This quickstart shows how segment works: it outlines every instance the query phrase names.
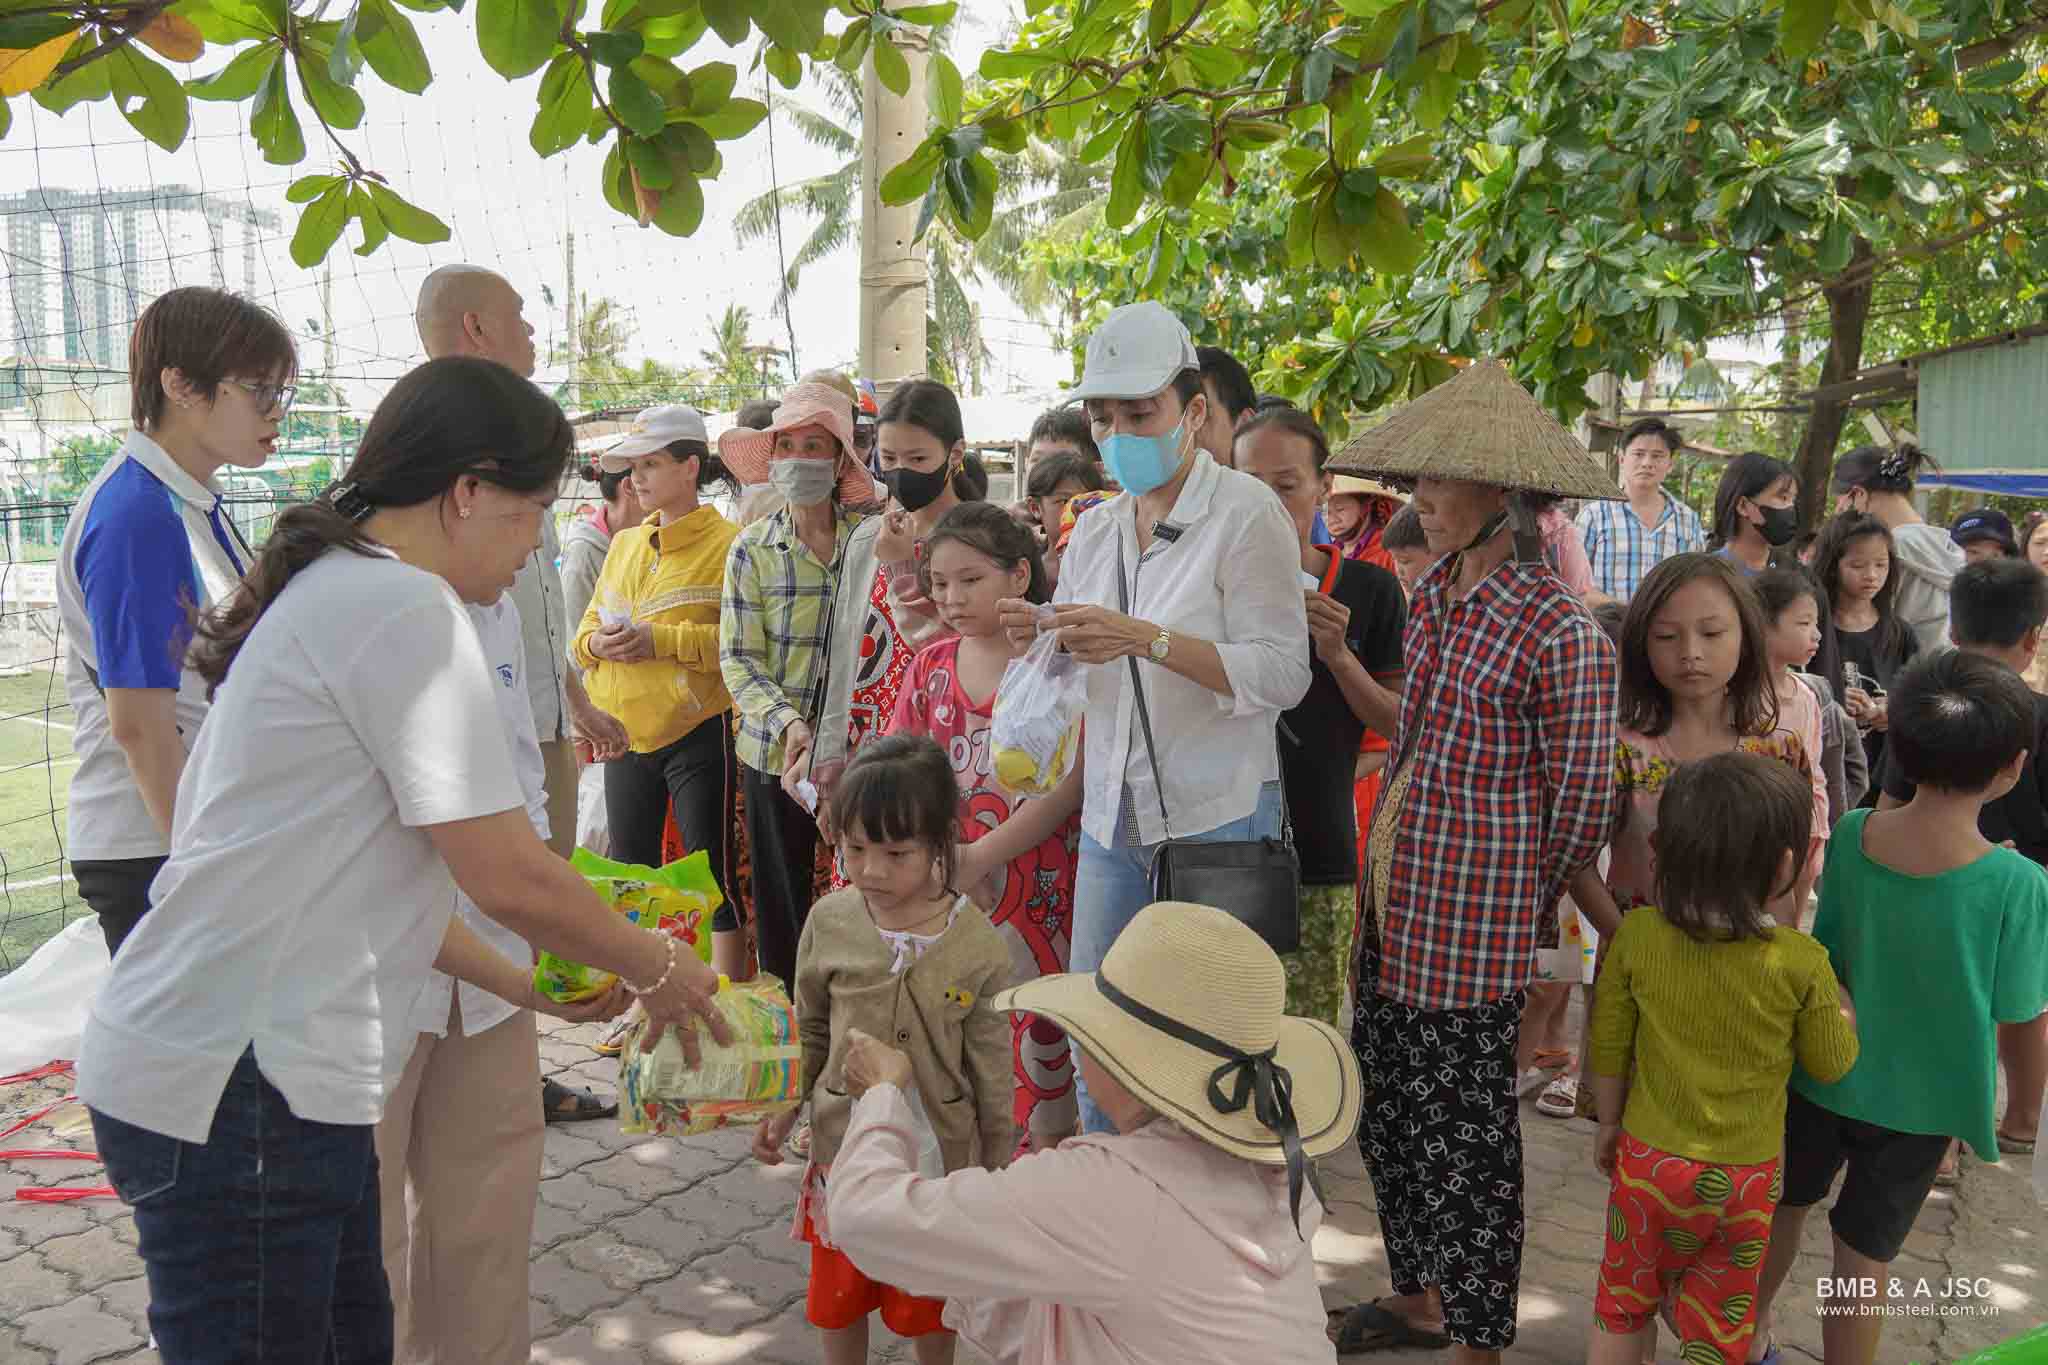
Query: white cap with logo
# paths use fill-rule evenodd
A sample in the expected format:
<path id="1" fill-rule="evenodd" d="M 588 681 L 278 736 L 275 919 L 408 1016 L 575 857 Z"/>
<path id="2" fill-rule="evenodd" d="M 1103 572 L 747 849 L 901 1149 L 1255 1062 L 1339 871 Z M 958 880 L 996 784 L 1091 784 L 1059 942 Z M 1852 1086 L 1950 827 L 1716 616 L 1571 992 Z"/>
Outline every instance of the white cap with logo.
<path id="1" fill-rule="evenodd" d="M 679 404 L 645 409 L 639 414 L 626 435 L 599 458 L 600 469 L 608 473 L 621 473 L 629 469 L 633 459 L 665 448 L 675 441 L 692 440 L 709 448 L 708 432 L 702 415 L 693 407 Z"/>
<path id="2" fill-rule="evenodd" d="M 1188 329 L 1172 312 L 1157 302 L 1148 301 L 1120 307 L 1111 311 L 1088 339 L 1082 380 L 1069 396 L 1075 399 L 1137 399 L 1155 394 L 1169 386 L 1182 371 L 1199 368 L 1200 360 Z"/>

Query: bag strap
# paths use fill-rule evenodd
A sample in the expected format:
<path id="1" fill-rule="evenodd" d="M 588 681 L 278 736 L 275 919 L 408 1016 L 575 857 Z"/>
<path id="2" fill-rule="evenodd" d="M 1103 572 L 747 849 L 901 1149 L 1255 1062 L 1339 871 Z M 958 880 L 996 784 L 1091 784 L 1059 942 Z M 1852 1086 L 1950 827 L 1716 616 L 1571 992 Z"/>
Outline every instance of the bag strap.
<path id="1" fill-rule="evenodd" d="M 1155 792 L 1167 837 L 1171 839 L 1171 822 L 1163 796 L 1163 772 L 1158 762 L 1141 673 L 1135 656 L 1126 656 L 1132 679 L 1135 701 L 1148 759 L 1154 775 Z M 1130 584 L 1126 574 L 1126 558 L 1120 532 L 1118 538 L 1118 580 L 1120 608 L 1126 616 L 1131 615 Z M 1281 805 L 1282 826 L 1281 839 L 1291 847 L 1294 841 L 1291 817 L 1283 791 Z M 1275 745 L 1276 765 L 1281 761 L 1276 725 Z"/>

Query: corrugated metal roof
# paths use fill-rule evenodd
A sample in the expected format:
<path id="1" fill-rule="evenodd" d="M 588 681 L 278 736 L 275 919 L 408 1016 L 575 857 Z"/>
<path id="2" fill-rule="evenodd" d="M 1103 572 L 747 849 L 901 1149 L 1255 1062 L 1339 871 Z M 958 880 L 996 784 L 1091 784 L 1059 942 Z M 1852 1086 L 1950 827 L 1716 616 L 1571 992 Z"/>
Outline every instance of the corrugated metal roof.
<path id="1" fill-rule="evenodd" d="M 2048 337 L 2036 337 L 2017 344 L 1989 346 L 1928 356 L 1918 363 L 1918 424 L 1922 444 L 1948 472 L 2048 470 Z"/>

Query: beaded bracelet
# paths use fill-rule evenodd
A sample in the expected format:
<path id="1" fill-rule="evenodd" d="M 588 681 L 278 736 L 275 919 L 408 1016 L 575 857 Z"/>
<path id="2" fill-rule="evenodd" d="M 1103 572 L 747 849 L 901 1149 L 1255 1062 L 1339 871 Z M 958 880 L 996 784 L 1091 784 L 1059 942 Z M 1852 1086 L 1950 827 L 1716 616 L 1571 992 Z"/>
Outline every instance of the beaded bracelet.
<path id="1" fill-rule="evenodd" d="M 621 975 L 620 980 L 633 995 L 643 998 L 650 997 L 658 993 L 667 983 L 673 974 L 679 959 L 677 944 L 673 936 L 663 935 L 667 945 L 668 957 L 666 969 L 658 980 L 651 987 L 643 988 L 636 986 Z"/>

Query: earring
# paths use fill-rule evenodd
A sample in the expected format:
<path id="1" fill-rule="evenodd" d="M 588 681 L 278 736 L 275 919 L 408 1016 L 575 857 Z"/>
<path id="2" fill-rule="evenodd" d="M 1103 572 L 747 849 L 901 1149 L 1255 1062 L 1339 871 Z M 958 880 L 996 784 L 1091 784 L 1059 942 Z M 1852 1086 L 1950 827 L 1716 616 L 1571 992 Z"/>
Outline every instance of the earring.
<path id="1" fill-rule="evenodd" d="M 458 513 L 459 517 L 466 520 L 470 518 L 473 509 L 468 507 L 461 507 Z"/>

